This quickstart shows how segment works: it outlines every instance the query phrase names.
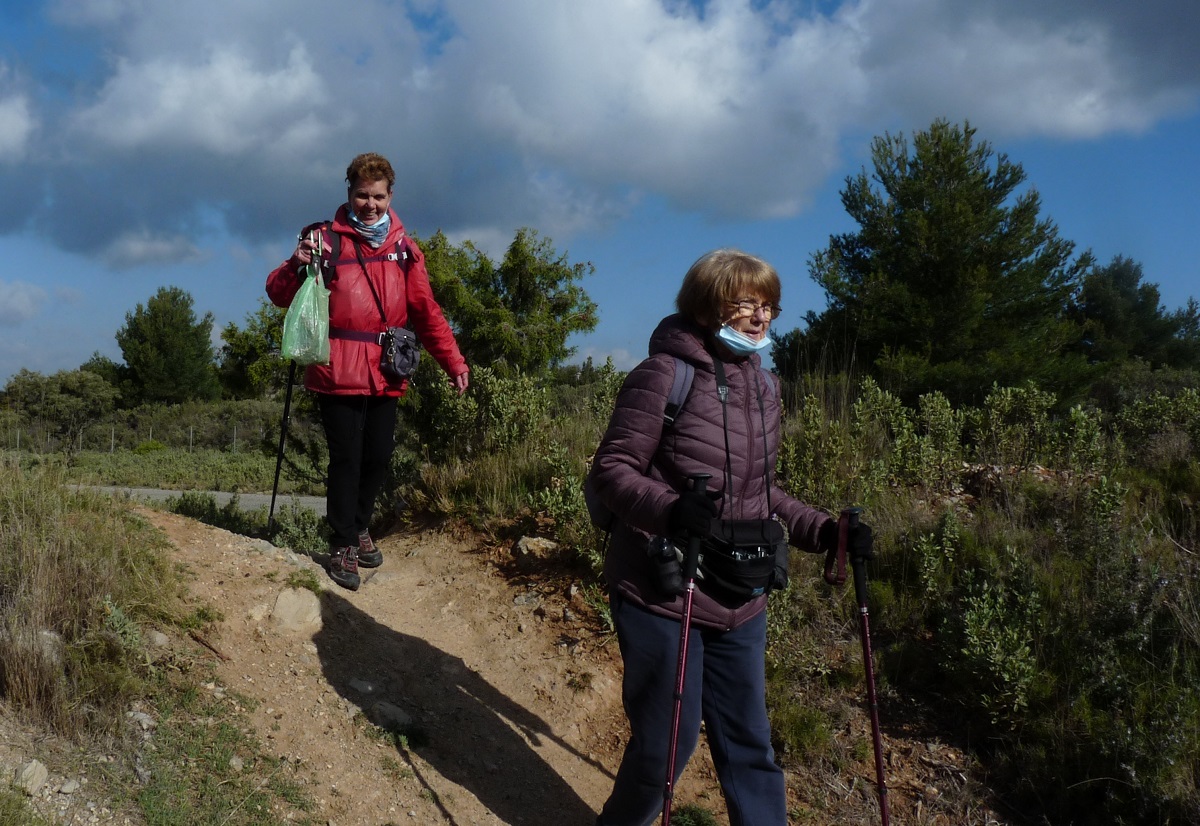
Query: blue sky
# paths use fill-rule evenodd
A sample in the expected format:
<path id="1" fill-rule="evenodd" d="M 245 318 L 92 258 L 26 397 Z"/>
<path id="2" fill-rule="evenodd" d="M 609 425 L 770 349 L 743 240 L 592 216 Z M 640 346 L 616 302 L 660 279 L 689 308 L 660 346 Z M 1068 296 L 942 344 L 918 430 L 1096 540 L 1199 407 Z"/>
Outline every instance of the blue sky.
<path id="1" fill-rule="evenodd" d="M 299 227 L 330 215 L 344 197 L 344 167 L 358 151 L 382 151 L 400 176 L 393 205 L 411 231 L 469 239 L 498 259 L 519 226 L 534 227 L 571 258 L 596 266 L 584 286 L 600 306 L 600 327 L 573 342 L 581 354 L 633 366 L 692 260 L 715 246 L 738 246 L 774 262 L 784 281 L 782 332 L 825 303 L 806 271 L 808 258 L 834 234 L 855 229 L 838 200 L 844 180 L 867 165 L 872 136 L 925 129 L 936 117 L 973 124 L 981 138 L 1022 165 L 1062 235 L 1105 262 L 1120 254 L 1140 262 L 1169 310 L 1200 294 L 1200 119 L 1200 5 L 1191 0 L 850 0 L 841 3 L 812 0 L 361 0 L 338 7 L 308 0 L 45 0 L 22 0 L 0 20 L 0 381 L 23 368 L 45 373 L 76 368 L 96 351 L 120 362 L 115 336 L 128 313 L 163 286 L 181 286 L 222 327 L 256 310 L 266 274 L 290 252 Z"/>

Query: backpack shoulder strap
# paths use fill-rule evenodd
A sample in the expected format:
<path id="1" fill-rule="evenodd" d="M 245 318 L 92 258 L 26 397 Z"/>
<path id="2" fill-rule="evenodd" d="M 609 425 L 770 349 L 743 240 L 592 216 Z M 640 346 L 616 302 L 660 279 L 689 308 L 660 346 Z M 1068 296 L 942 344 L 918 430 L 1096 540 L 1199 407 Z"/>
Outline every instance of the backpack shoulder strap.
<path id="1" fill-rule="evenodd" d="M 777 392 L 778 388 L 774 375 L 765 367 L 760 364 L 759 369 L 762 375 L 766 387 L 769 393 L 773 395 Z"/>
<path id="2" fill-rule="evenodd" d="M 676 356 L 674 357 L 675 367 L 673 381 L 664 412 L 664 418 L 666 426 L 672 425 L 681 410 L 690 390 L 694 377 L 695 369 L 693 365 Z"/>

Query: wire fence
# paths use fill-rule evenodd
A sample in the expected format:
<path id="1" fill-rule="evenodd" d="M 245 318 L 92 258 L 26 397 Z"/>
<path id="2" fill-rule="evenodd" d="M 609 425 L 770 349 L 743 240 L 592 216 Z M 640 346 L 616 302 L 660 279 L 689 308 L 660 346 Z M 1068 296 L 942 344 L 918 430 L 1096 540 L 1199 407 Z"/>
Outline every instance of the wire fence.
<path id="1" fill-rule="evenodd" d="M 40 454 L 71 452 L 113 452 L 144 449 L 213 450 L 235 453 L 260 451 L 277 443 L 281 426 L 282 403 L 262 401 L 230 401 L 217 404 L 145 407 L 80 421 L 45 421 L 16 415 L 11 411 L 0 412 L 0 450 Z M 302 432 L 317 426 L 314 419 L 292 406 L 288 430 Z"/>

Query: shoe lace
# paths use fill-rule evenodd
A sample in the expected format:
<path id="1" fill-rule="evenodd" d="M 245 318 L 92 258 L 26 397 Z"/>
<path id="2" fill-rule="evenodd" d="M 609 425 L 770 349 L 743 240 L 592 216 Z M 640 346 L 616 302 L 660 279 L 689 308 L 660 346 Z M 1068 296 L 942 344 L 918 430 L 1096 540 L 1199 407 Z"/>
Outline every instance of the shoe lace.
<path id="1" fill-rule="evenodd" d="M 337 567 L 346 572 L 356 572 L 358 568 L 358 559 L 357 548 L 353 546 L 335 548 L 332 553 L 332 564 Z"/>

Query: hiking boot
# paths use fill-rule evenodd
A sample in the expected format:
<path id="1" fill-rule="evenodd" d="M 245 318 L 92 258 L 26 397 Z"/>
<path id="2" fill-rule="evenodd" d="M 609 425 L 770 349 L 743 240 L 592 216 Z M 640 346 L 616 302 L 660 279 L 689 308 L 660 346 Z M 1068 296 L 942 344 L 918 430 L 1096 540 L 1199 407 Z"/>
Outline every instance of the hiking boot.
<path id="1" fill-rule="evenodd" d="M 359 567 L 368 569 L 377 568 L 382 564 L 383 559 L 381 551 L 375 545 L 368 531 L 359 532 L 359 545 L 357 551 L 357 558 Z"/>
<path id="2" fill-rule="evenodd" d="M 357 553 L 358 549 L 353 546 L 331 548 L 329 557 L 328 570 L 331 579 L 339 585 L 350 590 L 358 590 L 361 581 L 358 571 L 359 564 Z"/>

